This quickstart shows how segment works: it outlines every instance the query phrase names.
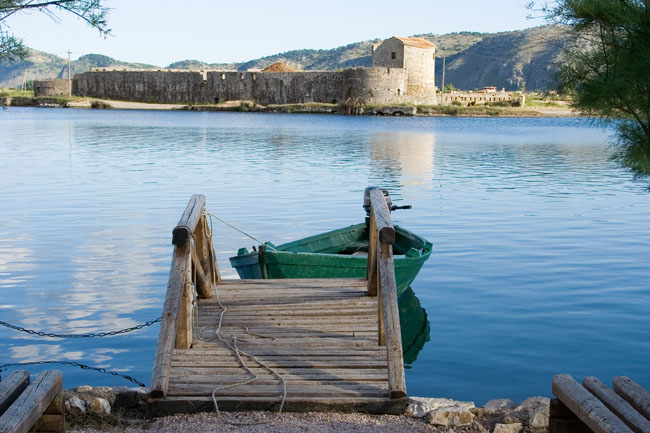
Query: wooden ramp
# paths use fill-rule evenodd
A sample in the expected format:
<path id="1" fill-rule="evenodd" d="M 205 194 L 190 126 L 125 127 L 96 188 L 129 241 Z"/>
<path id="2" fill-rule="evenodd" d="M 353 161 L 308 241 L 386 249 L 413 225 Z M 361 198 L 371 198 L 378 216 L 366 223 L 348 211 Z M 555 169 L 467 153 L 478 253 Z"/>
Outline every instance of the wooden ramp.
<path id="1" fill-rule="evenodd" d="M 391 248 L 382 248 L 382 241 L 390 247 L 392 225 L 385 225 L 385 217 L 375 219 L 374 207 L 370 227 L 379 227 L 370 241 L 378 247 L 369 251 L 370 279 L 221 280 L 213 258 L 211 239 L 205 219 L 204 196 L 194 196 L 174 233 L 175 252 L 164 310 L 150 392 L 150 408 L 154 416 L 215 410 L 213 394 L 220 410 L 277 410 L 284 400 L 283 411 L 324 411 L 337 410 L 379 413 L 401 413 L 405 406 L 405 390 L 399 319 Z M 250 371 L 246 371 L 232 348 L 236 346 L 240 351 L 255 357 L 241 356 Z M 390 215 L 383 196 L 379 190 L 374 199 L 384 204 L 385 214 Z M 238 385 L 255 377 L 251 372 L 258 377 L 249 383 Z"/>

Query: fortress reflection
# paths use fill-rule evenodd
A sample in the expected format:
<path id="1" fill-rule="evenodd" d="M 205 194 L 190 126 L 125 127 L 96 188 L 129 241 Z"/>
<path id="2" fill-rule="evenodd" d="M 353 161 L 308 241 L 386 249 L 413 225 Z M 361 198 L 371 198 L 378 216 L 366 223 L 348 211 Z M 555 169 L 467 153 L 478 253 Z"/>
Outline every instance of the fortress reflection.
<path id="1" fill-rule="evenodd" d="M 418 189 L 424 184 L 433 180 L 434 172 L 435 138 L 433 133 L 421 133 L 401 131 L 374 132 L 371 139 L 370 148 L 370 157 L 373 170 L 372 176 L 375 183 L 390 184 L 400 189 L 402 198 L 409 198 L 411 190 Z"/>

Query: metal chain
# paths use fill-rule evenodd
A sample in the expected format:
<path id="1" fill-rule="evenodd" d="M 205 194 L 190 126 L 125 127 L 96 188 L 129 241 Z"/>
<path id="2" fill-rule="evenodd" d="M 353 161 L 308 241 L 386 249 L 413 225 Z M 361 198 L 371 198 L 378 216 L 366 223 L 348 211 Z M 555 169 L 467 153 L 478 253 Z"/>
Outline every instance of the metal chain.
<path id="1" fill-rule="evenodd" d="M 107 370 L 103 368 L 90 366 L 76 362 L 70 361 L 37 361 L 33 362 L 13 363 L 8 364 L 0 365 L 0 373 L 10 367 L 32 365 L 55 364 L 59 364 L 75 366 L 79 367 L 85 370 L 91 370 L 110 375 L 120 377 L 131 382 L 136 384 L 141 387 L 147 387 L 143 383 L 134 378 L 130 376 L 115 372 Z"/>
<path id="2" fill-rule="evenodd" d="M 87 338 L 113 336 L 123 334 L 150 326 L 161 321 L 162 317 L 157 318 L 157 319 L 140 324 L 133 327 L 123 329 L 114 331 L 83 334 L 60 334 L 50 333 L 28 329 L 2 321 L 0 321 L 0 325 L 12 329 L 22 332 L 43 337 L 62 338 Z"/>

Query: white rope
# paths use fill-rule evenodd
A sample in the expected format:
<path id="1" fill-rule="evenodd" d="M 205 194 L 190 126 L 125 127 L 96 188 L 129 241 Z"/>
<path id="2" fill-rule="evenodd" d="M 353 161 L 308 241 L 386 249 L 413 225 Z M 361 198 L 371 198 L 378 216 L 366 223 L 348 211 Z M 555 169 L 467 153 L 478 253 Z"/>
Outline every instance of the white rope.
<path id="1" fill-rule="evenodd" d="M 220 333 L 227 308 L 221 302 L 216 282 L 216 274 L 212 271 L 211 278 L 215 288 L 215 293 L 217 304 L 221 310 L 219 316 L 218 325 L 215 334 L 218 340 L 231 350 L 237 359 L 239 364 L 252 378 L 243 381 L 226 385 L 215 387 L 211 395 L 216 413 L 226 423 L 237 426 L 252 425 L 258 425 L 272 423 L 281 414 L 286 401 L 287 391 L 287 383 L 283 376 L 253 355 L 242 351 L 237 345 L 237 336 L 231 335 L 232 344 L 223 338 Z M 259 379 L 259 376 L 247 365 L 242 356 L 246 357 L 254 361 L 257 365 L 278 378 L 282 385 L 282 396 L 279 409 L 271 419 L 266 421 L 242 423 L 224 420 L 218 405 L 216 394 L 220 391 L 250 384 Z M 227 225 L 261 243 L 260 241 L 222 220 L 206 210 L 206 214 L 210 216 L 210 229 L 204 223 L 205 231 L 210 230 L 210 233 L 203 233 L 207 236 L 211 236 L 212 220 L 212 216 Z M 272 338 L 271 343 L 275 343 L 275 338 L 251 333 L 246 326 L 241 326 L 247 334 L 262 338 Z M 198 339 L 203 340 L 203 330 L 205 327 L 198 328 Z M 213 255 L 213 251 L 210 247 L 210 258 L 213 262 L 217 259 Z M 198 308 L 196 308 L 196 322 L 198 325 Z"/>
<path id="2" fill-rule="evenodd" d="M 268 248 L 270 248 L 274 250 L 276 250 L 273 246 L 265 244 L 264 242 L 253 236 L 247 233 L 233 225 L 222 219 L 216 215 L 206 210 L 206 214 L 211 217 L 210 218 L 211 225 L 212 227 L 212 218 L 214 218 L 226 225 L 252 239 L 259 243 L 260 245 L 264 245 Z"/>

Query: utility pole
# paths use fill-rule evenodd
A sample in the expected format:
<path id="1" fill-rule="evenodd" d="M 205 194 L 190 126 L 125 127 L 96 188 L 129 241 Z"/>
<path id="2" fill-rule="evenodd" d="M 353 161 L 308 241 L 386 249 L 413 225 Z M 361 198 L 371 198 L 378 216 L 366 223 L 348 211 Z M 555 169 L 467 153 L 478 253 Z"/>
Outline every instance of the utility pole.
<path id="1" fill-rule="evenodd" d="M 68 56 L 68 68 L 67 66 L 68 72 L 67 70 L 68 76 L 68 87 L 69 93 L 68 91 L 68 96 L 71 97 L 71 64 L 70 57 L 71 53 L 69 49 L 67 52 Z"/>

